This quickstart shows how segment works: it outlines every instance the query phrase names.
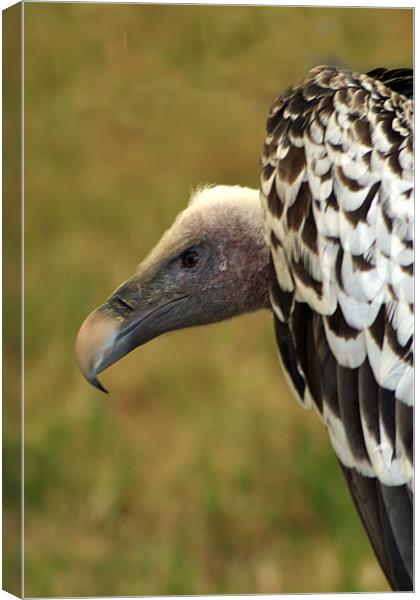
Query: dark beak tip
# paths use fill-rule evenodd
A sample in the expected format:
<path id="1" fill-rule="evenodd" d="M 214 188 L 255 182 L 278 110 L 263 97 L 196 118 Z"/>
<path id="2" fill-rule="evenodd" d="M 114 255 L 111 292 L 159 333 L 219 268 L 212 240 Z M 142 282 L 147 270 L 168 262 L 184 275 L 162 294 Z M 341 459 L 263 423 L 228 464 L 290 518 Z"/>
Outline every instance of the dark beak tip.
<path id="1" fill-rule="evenodd" d="M 97 377 L 95 376 L 91 377 L 93 378 L 87 378 L 90 384 L 92 385 L 100 391 L 106 394 L 110 393 L 109 392 L 101 383 Z"/>
<path id="2" fill-rule="evenodd" d="M 105 388 L 101 386 L 97 386 L 98 390 L 104 393 L 105 394 L 109 394 L 109 391 Z"/>

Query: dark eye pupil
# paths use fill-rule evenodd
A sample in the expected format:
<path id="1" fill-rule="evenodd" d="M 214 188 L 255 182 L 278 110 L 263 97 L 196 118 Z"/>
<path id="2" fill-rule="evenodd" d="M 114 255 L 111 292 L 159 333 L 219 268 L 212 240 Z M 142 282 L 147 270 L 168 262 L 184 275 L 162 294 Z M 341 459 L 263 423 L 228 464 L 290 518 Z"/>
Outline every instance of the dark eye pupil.
<path id="1" fill-rule="evenodd" d="M 193 268 L 198 262 L 198 254 L 196 251 L 190 250 L 183 254 L 182 259 L 183 266 L 187 268 Z"/>

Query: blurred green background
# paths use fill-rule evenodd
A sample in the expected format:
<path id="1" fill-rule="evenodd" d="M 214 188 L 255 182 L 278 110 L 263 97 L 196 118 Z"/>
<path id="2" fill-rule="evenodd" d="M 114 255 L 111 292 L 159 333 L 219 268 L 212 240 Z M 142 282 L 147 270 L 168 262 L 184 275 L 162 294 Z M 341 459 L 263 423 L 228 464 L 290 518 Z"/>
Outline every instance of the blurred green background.
<path id="1" fill-rule="evenodd" d="M 103 395 L 86 384 L 76 367 L 73 350 L 75 336 L 83 318 L 129 275 L 187 202 L 191 188 L 203 181 L 257 186 L 265 119 L 271 100 L 314 65 L 330 62 L 359 70 L 412 65 L 412 14 L 411 10 L 56 4 L 25 4 L 25 596 L 57 596 L 303 592 L 388 590 L 353 507 L 325 433 L 314 411 L 303 412 L 288 391 L 279 368 L 269 314 L 257 314 L 210 327 L 169 334 L 132 353 L 102 376 L 110 396 Z"/>

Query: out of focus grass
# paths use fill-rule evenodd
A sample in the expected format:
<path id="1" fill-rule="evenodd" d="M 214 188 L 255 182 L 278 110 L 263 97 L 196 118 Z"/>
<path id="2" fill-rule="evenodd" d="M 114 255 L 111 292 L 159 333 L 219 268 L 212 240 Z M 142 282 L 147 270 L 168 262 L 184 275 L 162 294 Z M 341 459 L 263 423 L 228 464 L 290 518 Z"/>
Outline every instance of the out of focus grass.
<path id="1" fill-rule="evenodd" d="M 76 368 L 73 352 L 74 337 L 84 316 L 126 278 L 185 204 L 191 187 L 202 181 L 258 186 L 260 152 L 267 109 L 272 98 L 316 63 L 336 63 L 363 71 L 378 66 L 411 65 L 413 16 L 408 10 L 25 4 L 25 258 L 25 595 L 40 596 L 345 591 L 388 589 L 349 498 L 324 431 L 314 413 L 305 413 L 290 395 L 279 370 L 269 315 L 254 315 L 207 328 L 178 332 L 156 340 L 119 362 L 102 378 L 111 391 L 107 398 L 88 386 Z"/>

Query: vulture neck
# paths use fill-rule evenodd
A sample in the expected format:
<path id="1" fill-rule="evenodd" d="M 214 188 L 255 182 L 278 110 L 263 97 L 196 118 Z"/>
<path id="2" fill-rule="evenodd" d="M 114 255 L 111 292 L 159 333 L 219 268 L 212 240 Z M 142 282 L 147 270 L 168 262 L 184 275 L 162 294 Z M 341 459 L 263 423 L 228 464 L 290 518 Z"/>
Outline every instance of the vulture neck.
<path id="1" fill-rule="evenodd" d="M 261 205 L 258 190 L 236 186 L 216 186 L 198 194 L 185 211 L 186 222 L 194 228 L 207 229 L 218 250 L 215 254 L 221 256 L 218 269 L 221 285 L 216 285 L 213 290 L 209 289 L 209 294 L 220 293 L 223 297 L 223 302 L 210 302 L 214 306 L 219 306 L 211 321 L 218 321 L 258 310 L 271 308 L 269 296 L 269 250 L 265 242 Z M 203 221 L 201 225 L 196 226 L 195 219 Z"/>

